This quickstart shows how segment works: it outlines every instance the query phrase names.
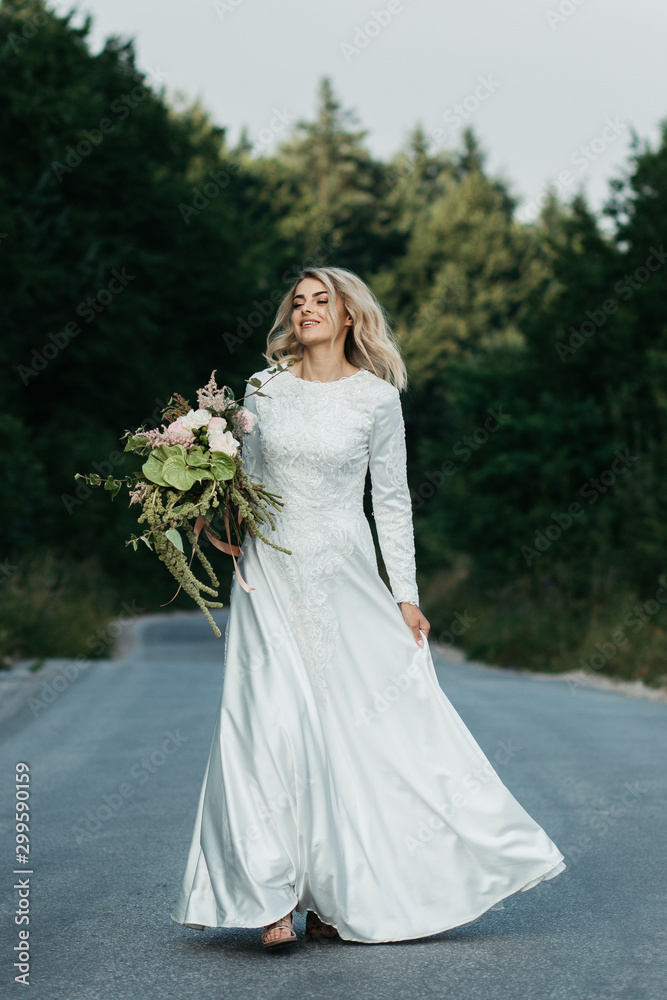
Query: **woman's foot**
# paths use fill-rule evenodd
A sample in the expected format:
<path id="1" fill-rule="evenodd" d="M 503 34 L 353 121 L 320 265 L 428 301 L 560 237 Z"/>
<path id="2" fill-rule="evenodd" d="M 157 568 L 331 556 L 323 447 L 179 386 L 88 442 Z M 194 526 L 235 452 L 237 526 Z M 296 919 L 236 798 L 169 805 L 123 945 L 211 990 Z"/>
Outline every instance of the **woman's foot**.
<path id="1" fill-rule="evenodd" d="M 306 922 L 306 934 L 314 938 L 332 938 L 339 937 L 338 931 L 334 926 L 324 923 L 314 911 L 307 911 Z"/>
<path id="2" fill-rule="evenodd" d="M 264 949 L 265 948 L 275 947 L 294 943 L 299 939 L 294 931 L 293 912 L 268 925 L 264 929 L 261 936 Z"/>

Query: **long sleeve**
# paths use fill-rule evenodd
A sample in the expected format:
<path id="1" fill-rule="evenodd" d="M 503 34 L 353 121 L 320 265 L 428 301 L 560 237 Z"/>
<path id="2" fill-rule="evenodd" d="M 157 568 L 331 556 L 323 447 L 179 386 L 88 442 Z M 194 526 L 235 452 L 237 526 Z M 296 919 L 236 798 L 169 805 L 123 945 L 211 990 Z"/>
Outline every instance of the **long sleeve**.
<path id="1" fill-rule="evenodd" d="M 419 597 L 416 582 L 415 552 L 411 500 L 407 480 L 405 431 L 399 392 L 392 386 L 390 391 L 384 393 L 376 408 L 369 443 L 369 462 L 373 513 L 382 555 L 389 579 L 393 596 L 397 603 L 405 602 L 419 604 Z"/>
<path id="2" fill-rule="evenodd" d="M 247 384 L 245 392 L 243 405 L 256 417 L 255 424 L 252 432 L 243 435 L 241 455 L 247 475 L 256 482 L 264 482 L 263 460 L 261 451 L 260 432 L 256 403 L 258 397 L 254 393 L 254 387 Z"/>

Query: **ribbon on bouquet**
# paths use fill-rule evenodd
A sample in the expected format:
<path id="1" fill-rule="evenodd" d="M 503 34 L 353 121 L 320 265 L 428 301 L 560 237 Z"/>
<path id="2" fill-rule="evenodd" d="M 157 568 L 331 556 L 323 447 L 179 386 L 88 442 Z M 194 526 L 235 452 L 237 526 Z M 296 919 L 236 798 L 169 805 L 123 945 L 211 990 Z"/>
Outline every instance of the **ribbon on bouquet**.
<path id="1" fill-rule="evenodd" d="M 232 544 L 230 535 L 228 506 L 224 508 L 224 517 L 227 540 L 226 543 L 209 531 L 210 521 L 201 515 L 196 518 L 194 529 L 195 541 L 188 565 L 190 569 L 192 564 L 201 531 L 203 530 L 211 544 L 224 553 L 232 555 L 235 573 L 240 585 L 247 593 L 257 589 L 247 584 L 240 573 L 236 559 L 241 553 L 240 546 Z M 166 606 L 177 597 L 182 585 L 180 585 L 172 599 L 161 606 Z M 241 513 L 239 509 L 237 523 L 241 523 Z"/>
<path id="2" fill-rule="evenodd" d="M 240 555 L 240 546 L 232 544 L 230 535 L 229 524 L 229 516 L 228 507 L 224 508 L 224 519 L 227 538 L 227 542 L 223 542 L 209 531 L 209 521 L 201 515 L 197 517 L 194 528 L 195 540 L 195 547 L 198 540 L 202 527 L 210 543 L 215 547 L 226 554 L 230 554 L 233 560 L 235 573 L 241 587 L 247 592 L 254 590 L 255 588 L 248 585 L 240 573 L 236 559 L 236 556 Z M 241 513 L 239 509 L 237 523 L 241 523 Z M 191 557 L 191 561 L 194 554 L 194 549 Z"/>

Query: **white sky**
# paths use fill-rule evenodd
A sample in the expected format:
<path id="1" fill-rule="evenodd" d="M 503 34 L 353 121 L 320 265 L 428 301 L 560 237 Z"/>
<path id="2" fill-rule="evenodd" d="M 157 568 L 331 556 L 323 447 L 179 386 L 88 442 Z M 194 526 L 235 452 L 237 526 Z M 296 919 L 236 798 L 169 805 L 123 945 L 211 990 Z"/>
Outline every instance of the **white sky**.
<path id="1" fill-rule="evenodd" d="M 373 154 L 385 157 L 398 150 L 418 120 L 429 134 L 437 130 L 434 148 L 459 146 L 455 106 L 462 104 L 488 156 L 486 169 L 505 178 L 523 202 L 518 218 L 531 215 L 548 179 L 570 171 L 560 191 L 568 199 L 581 183 L 597 209 L 608 194 L 607 181 L 626 161 L 632 129 L 655 146 L 662 117 L 667 118 L 667 61 L 664 43 L 667 21 L 666 0 L 377 0 L 78 0 L 77 8 L 94 15 L 93 48 L 97 49 L 108 34 L 135 37 L 139 68 L 160 70 L 170 98 L 179 93 L 200 99 L 234 144 L 244 124 L 267 153 L 286 132 L 284 120 L 314 117 L 318 81 L 327 74 L 344 106 L 356 110 Z M 61 1 L 56 7 L 63 11 L 72 5 Z"/>

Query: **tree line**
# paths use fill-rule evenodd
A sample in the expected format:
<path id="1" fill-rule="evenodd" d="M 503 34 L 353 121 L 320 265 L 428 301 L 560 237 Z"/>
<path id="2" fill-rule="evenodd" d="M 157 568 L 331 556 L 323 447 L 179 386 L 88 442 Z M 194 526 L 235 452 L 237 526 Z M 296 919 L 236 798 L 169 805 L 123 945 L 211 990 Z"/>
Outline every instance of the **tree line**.
<path id="1" fill-rule="evenodd" d="M 633 133 L 626 165 L 611 182 L 604 208 L 593 212 L 581 190 L 566 203 L 551 188 L 532 221 L 519 221 L 520 203 L 505 181 L 491 175 L 473 129 L 464 130 L 458 149 L 441 147 L 418 126 L 394 157 L 376 159 L 354 112 L 341 105 L 328 78 L 321 81 L 315 118 L 295 121 L 275 108 L 272 151 L 243 135 L 234 145 L 200 105 L 172 107 L 160 79 L 138 69 L 132 43 L 112 36 L 97 54 L 90 49 L 90 18 L 78 25 L 39 0 L 4 0 L 0 6 L 0 255 L 1 375 L 0 535 L 2 542 L 0 649 L 3 655 L 73 654 L 127 602 L 153 611 L 171 598 L 170 584 L 150 556 L 123 546 L 135 527 L 134 511 L 73 479 L 76 471 L 125 474 L 135 467 L 118 442 L 124 429 L 154 425 L 173 390 L 192 398 L 214 367 L 239 396 L 250 372 L 256 370 L 278 302 L 304 264 L 333 264 L 350 268 L 367 280 L 388 310 L 411 377 L 404 399 L 422 607 L 433 623 L 432 638 L 461 644 L 477 658 L 544 669 L 609 672 L 655 682 L 664 677 L 665 434 L 667 418 L 667 252 L 667 120 L 655 149 Z"/>

